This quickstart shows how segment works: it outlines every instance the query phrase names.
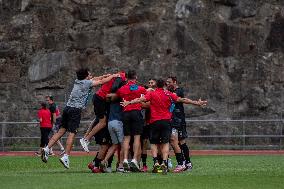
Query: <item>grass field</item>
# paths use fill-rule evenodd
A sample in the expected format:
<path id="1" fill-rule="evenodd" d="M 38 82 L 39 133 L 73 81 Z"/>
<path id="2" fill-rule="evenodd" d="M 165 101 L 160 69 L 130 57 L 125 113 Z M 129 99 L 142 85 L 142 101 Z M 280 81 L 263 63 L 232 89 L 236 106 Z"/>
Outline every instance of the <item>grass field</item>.
<path id="1" fill-rule="evenodd" d="M 82 157 L 71 157 L 71 169 L 65 170 L 56 157 L 51 157 L 47 164 L 42 163 L 39 157 L 0 157 L 0 189 L 7 189 L 14 188 L 17 189 L 26 189 L 38 188 L 59 189 L 64 188 L 73 189 L 84 189 L 88 188 L 97 189 L 103 188 L 106 189 L 110 188 L 121 189 L 133 188 L 150 189 L 172 189 L 177 188 L 202 189 L 206 188 L 219 189 L 233 189 L 237 188 L 252 189 L 279 189 L 284 188 L 284 156 L 278 155 L 270 156 L 266 155 L 260 156 L 195 156 L 193 159 L 194 167 L 192 171 L 179 174 L 170 173 L 166 175 L 147 173 L 125 173 L 93 174 L 85 167 L 91 158 L 86 156 Z"/>

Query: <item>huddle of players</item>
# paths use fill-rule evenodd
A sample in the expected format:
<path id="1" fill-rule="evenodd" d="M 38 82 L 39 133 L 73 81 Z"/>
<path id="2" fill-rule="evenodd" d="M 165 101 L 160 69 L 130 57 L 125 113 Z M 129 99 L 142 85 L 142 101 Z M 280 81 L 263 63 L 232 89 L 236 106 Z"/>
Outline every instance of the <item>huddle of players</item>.
<path id="1" fill-rule="evenodd" d="M 137 85 L 137 73 L 133 70 L 129 70 L 127 74 L 123 72 L 96 77 L 92 77 L 87 69 L 82 69 L 77 71 L 77 77 L 67 105 L 63 110 L 62 123 L 60 130 L 50 141 L 48 145 L 42 150 L 42 161 L 47 163 L 49 150 L 57 140 L 61 138 L 65 132 L 69 132 L 66 145 L 66 152 L 60 160 L 65 168 L 69 168 L 69 157 L 72 146 L 81 118 L 81 110 L 85 107 L 88 98 L 89 90 L 94 86 L 101 85 L 101 87 L 93 96 L 94 111 L 96 115 L 96 119 L 91 124 L 86 133 L 80 142 L 85 151 L 89 152 L 88 146 L 92 137 L 94 136 L 97 144 L 101 144 L 100 149 L 93 161 L 87 165 L 94 173 L 105 172 L 111 172 L 111 164 L 113 155 L 116 151 L 118 155 L 117 171 L 122 172 L 134 171 L 132 172 L 147 171 L 146 159 L 147 155 L 146 151 L 148 138 L 150 142 L 153 159 L 153 172 L 161 172 L 166 173 L 168 169 L 169 146 L 172 146 L 176 155 L 177 165 L 173 172 L 179 172 L 193 168 L 189 156 L 189 150 L 185 142 L 187 136 L 183 103 L 204 106 L 208 102 L 200 100 L 194 101 L 184 97 L 183 90 L 177 86 L 176 78 L 170 76 L 167 80 L 167 91 L 164 80 L 160 79 L 157 80 L 151 79 L 147 91 L 144 87 Z M 142 116 L 142 108 L 146 109 L 145 117 Z M 139 165 L 141 158 L 143 163 L 141 167 Z"/>
<path id="2" fill-rule="evenodd" d="M 102 145 L 94 160 L 88 166 L 94 173 L 107 172 L 111 172 L 111 165 L 113 154 L 117 151 L 118 157 L 117 172 L 124 172 L 131 171 L 136 172 L 141 171 L 146 172 L 148 169 L 146 162 L 147 154 L 147 141 L 150 141 L 152 154 L 154 163 L 153 172 L 157 172 L 160 170 L 166 172 L 168 169 L 169 145 L 170 143 L 175 152 L 178 165 L 172 172 L 179 172 L 192 169 L 192 164 L 190 160 L 188 147 L 185 142 L 187 136 L 185 118 L 183 103 L 193 104 L 202 106 L 206 104 L 206 101 L 194 101 L 184 98 L 184 94 L 183 89 L 178 87 L 176 77 L 168 77 L 167 84 L 161 79 L 150 79 L 149 84 L 147 89 L 137 84 L 137 76 L 135 70 L 131 70 L 126 74 L 120 72 L 120 77 L 116 78 L 105 84 L 94 94 L 93 100 L 95 113 L 97 118 L 93 121 L 85 135 L 80 141 L 83 148 L 86 152 L 89 152 L 88 145 L 92 136 L 95 136 L 96 143 Z M 146 109 L 145 117 L 142 114 L 142 109 Z M 138 163 L 142 161 L 143 165 Z M 168 90 L 165 89 L 166 85 Z"/>

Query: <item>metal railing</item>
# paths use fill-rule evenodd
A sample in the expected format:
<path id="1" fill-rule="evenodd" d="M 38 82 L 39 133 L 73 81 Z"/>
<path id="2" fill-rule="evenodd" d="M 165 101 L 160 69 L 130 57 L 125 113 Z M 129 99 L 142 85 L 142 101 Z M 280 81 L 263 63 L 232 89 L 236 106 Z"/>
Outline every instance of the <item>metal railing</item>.
<path id="1" fill-rule="evenodd" d="M 194 120 L 186 119 L 187 125 L 187 130 L 189 134 L 187 141 L 193 149 L 242 149 L 283 149 L 283 144 L 284 132 L 283 128 L 284 120 L 280 119 L 272 120 Z M 38 122 L 0 122 L 1 140 L 1 151 L 14 150 L 32 150 L 36 149 L 39 143 L 40 135 Z M 81 125 L 76 139 L 77 139 L 81 138 L 87 128 L 87 125 L 92 121 L 81 121 Z M 75 149 L 81 149 L 77 140 L 76 140 L 75 147 Z"/>

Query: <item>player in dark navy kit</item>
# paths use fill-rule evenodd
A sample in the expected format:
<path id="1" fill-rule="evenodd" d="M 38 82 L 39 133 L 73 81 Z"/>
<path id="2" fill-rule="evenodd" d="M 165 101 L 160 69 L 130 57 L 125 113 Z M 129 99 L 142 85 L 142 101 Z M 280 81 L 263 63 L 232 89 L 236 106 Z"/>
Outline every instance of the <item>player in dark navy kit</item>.
<path id="1" fill-rule="evenodd" d="M 176 133 L 179 147 L 181 150 L 181 154 L 182 152 L 184 162 L 182 167 L 180 167 L 180 169 L 187 170 L 191 170 L 192 168 L 192 163 L 190 157 L 189 149 L 185 141 L 188 136 L 186 128 L 185 114 L 184 109 L 183 103 L 175 103 L 175 108 L 173 112 L 172 125 L 173 129 L 173 133 Z M 167 89 L 171 91 L 177 95 L 179 97 L 184 98 L 184 89 L 178 86 L 177 78 L 172 76 L 169 77 L 168 77 L 166 82 L 167 84 Z"/>

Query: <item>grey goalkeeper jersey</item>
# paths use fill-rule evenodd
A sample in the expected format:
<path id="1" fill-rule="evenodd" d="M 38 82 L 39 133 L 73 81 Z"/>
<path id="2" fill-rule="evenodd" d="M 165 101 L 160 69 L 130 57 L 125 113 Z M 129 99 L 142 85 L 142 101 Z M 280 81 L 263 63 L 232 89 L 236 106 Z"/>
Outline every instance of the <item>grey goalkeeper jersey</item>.
<path id="1" fill-rule="evenodd" d="M 89 94 L 92 89 L 93 84 L 91 80 L 80 80 L 76 79 L 74 83 L 74 85 L 68 101 L 66 106 L 78 108 L 82 109 L 86 107 L 87 102 Z"/>

